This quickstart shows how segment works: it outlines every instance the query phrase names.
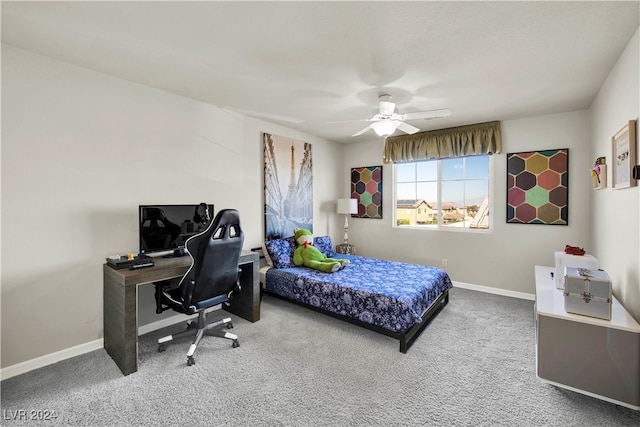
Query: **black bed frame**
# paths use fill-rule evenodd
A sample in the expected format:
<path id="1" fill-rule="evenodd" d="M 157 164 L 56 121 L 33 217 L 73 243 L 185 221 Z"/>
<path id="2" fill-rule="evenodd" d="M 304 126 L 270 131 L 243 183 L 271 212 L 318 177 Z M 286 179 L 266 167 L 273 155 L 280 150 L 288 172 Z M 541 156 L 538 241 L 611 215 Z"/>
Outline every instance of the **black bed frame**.
<path id="1" fill-rule="evenodd" d="M 328 311 L 322 309 L 311 305 L 284 297 L 264 289 L 261 285 L 262 292 L 271 296 L 276 297 L 330 316 L 385 335 L 399 340 L 400 344 L 399 352 L 405 354 L 419 336 L 430 322 L 442 309 L 448 303 L 449 297 L 449 289 L 444 292 L 426 309 L 422 315 L 422 322 L 416 324 L 404 332 L 396 332 L 385 329 L 375 325 L 369 324 L 353 318 Z"/>

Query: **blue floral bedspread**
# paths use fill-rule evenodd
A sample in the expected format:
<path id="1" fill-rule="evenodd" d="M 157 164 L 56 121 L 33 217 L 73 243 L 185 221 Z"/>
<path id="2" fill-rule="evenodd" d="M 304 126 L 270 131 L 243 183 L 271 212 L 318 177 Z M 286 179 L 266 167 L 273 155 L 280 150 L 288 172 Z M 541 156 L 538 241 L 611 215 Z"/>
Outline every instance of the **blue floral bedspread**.
<path id="1" fill-rule="evenodd" d="M 272 268 L 267 271 L 265 287 L 268 291 L 289 299 L 352 318 L 396 332 L 403 332 L 422 320 L 421 314 L 445 291 L 453 287 L 447 272 L 434 267 L 348 255 L 335 255 L 334 258 L 345 258 L 350 260 L 350 264 L 345 268 L 335 273 L 325 273 L 305 267 L 283 268 Z"/>

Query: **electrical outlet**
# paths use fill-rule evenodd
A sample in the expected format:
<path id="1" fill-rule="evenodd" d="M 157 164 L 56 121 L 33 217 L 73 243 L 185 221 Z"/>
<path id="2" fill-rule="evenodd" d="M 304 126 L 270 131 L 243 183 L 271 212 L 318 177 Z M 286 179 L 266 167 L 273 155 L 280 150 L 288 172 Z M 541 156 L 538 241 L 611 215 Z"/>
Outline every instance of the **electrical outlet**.
<path id="1" fill-rule="evenodd" d="M 442 258 L 442 259 L 441 263 L 442 267 L 446 267 L 448 266 L 448 262 L 446 258 Z"/>

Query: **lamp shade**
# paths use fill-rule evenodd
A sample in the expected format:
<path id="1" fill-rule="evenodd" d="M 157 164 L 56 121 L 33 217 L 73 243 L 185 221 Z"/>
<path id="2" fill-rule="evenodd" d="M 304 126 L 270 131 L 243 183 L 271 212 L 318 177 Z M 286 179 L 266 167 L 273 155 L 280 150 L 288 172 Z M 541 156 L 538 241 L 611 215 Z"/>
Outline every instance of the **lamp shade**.
<path id="1" fill-rule="evenodd" d="M 375 131 L 378 136 L 386 137 L 394 133 L 398 126 L 399 126 L 401 121 L 388 119 L 384 119 L 373 123 L 369 126 Z"/>
<path id="2" fill-rule="evenodd" d="M 357 207 L 357 199 L 337 199 L 337 214 L 354 214 L 358 212 Z"/>

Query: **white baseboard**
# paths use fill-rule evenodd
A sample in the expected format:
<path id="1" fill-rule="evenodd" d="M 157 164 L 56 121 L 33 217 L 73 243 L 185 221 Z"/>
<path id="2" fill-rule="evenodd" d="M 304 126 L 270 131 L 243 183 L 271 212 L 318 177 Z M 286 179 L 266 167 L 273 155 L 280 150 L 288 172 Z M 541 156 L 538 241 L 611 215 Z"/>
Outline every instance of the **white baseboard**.
<path id="1" fill-rule="evenodd" d="M 454 288 L 455 287 L 493 294 L 511 297 L 528 300 L 535 301 L 535 295 L 521 292 L 513 291 L 497 288 L 489 287 L 478 285 L 461 282 L 453 281 Z"/>
<path id="2" fill-rule="evenodd" d="M 187 316 L 180 314 L 176 314 L 176 315 L 169 317 L 138 327 L 138 335 L 144 335 L 151 332 L 173 325 L 183 322 L 186 322 L 193 318 L 197 318 L 197 315 Z"/>
<path id="3" fill-rule="evenodd" d="M 96 340 L 26 361 L 0 369 L 0 380 L 4 380 L 54 363 L 84 354 L 104 347 L 104 339 Z M 182 314 L 178 314 L 138 327 L 138 335 L 142 335 L 176 324 L 187 321 L 192 318 L 197 318 L 197 315 L 190 316 L 186 316 Z M 219 306 L 206 311 L 209 312 L 220 308 Z"/>
<path id="4" fill-rule="evenodd" d="M 104 347 L 103 339 L 99 339 L 49 354 L 33 359 L 6 367 L 0 370 L 0 379 L 4 380 L 24 373 L 80 355 L 97 350 Z"/>

